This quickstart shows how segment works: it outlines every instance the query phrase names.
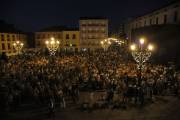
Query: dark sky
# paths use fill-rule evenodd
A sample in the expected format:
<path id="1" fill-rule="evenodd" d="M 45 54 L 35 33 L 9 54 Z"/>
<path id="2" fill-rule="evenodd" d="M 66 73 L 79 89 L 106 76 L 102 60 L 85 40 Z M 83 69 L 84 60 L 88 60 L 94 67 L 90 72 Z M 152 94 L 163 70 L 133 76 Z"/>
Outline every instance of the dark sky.
<path id="1" fill-rule="evenodd" d="M 78 21 L 79 17 L 86 16 L 104 16 L 108 18 L 110 22 L 109 21 L 111 28 L 113 28 L 119 25 L 123 20 L 129 17 L 143 14 L 159 7 L 166 4 L 172 0 L 0 0 L 0 19 L 4 20 L 10 23 L 14 24 L 19 28 L 25 31 L 35 31 L 41 29 L 41 28 L 53 25 L 78 25 Z"/>

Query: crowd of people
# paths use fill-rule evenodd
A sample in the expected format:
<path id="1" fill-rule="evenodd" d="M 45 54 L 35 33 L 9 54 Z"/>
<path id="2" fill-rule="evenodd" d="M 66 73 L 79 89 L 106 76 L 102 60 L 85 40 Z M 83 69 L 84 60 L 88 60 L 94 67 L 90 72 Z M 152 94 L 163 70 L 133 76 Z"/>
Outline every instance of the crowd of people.
<path id="1" fill-rule="evenodd" d="M 72 53 L 60 53 L 56 56 L 52 56 L 36 53 L 28 53 L 18 56 L 9 57 L 7 61 L 1 61 L 0 68 L 0 92 L 1 96 L 0 100 L 1 108 L 5 109 L 5 110 L 18 108 L 16 107 L 24 102 L 34 102 L 35 104 L 48 105 L 50 106 L 52 112 L 57 102 L 60 108 L 66 108 L 68 103 L 67 99 L 71 101 L 75 104 L 82 104 L 82 109 L 91 108 L 98 102 L 100 107 L 104 107 L 110 105 L 112 105 L 114 101 L 118 101 L 124 104 L 128 104 L 131 100 L 136 104 L 144 105 L 145 98 L 153 100 L 153 95 L 162 95 L 167 94 L 163 91 L 172 90 L 174 94 L 178 94 L 179 87 L 179 83 L 174 71 L 163 65 L 157 65 L 147 64 L 145 68 L 142 72 L 140 79 L 138 72 L 136 64 L 130 56 L 126 55 L 121 51 L 116 50 L 112 49 L 107 51 L 86 52 Z M 103 94 L 94 94 L 98 91 L 102 91 Z"/>

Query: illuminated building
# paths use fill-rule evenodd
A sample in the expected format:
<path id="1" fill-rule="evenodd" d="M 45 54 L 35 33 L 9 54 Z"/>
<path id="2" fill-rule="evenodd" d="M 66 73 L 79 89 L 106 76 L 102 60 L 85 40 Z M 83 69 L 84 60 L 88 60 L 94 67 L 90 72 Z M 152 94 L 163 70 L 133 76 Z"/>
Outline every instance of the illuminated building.
<path id="1" fill-rule="evenodd" d="M 36 48 L 45 48 L 45 46 L 46 48 L 45 41 L 51 38 L 52 37 L 53 37 L 59 41 L 60 41 L 60 48 L 61 50 L 65 50 L 78 51 L 79 49 L 79 31 L 78 29 L 63 27 L 65 26 L 54 26 L 52 27 L 46 28 L 41 30 L 41 31 L 35 33 L 35 44 Z"/>
<path id="2" fill-rule="evenodd" d="M 167 5 L 153 11 L 144 15 L 134 18 L 130 20 L 129 21 L 126 25 L 125 27 L 126 27 L 125 29 L 126 33 L 130 39 L 132 38 L 133 30 L 135 30 L 141 28 L 153 26 L 158 26 L 159 24 L 159 26 L 171 24 L 172 25 L 180 24 L 180 1 L 175 1 L 177 2 L 173 2 Z"/>
<path id="3" fill-rule="evenodd" d="M 180 47 L 179 49 L 180 40 L 179 42 L 180 36 L 180 29 L 179 31 L 180 25 L 180 2 L 179 0 L 168 3 L 167 5 L 166 5 L 158 9 L 154 10 L 153 11 L 138 17 L 132 19 L 128 21 L 127 22 L 125 29 L 126 33 L 127 34 L 129 39 L 129 43 L 133 42 L 137 42 L 140 37 L 144 37 L 154 44 L 157 45 L 158 49 L 155 53 L 157 53 L 153 55 L 155 56 L 153 60 L 162 63 L 166 64 L 170 61 L 175 63 L 176 64 L 180 64 Z"/>
<path id="4" fill-rule="evenodd" d="M 8 56 L 17 54 L 17 51 L 14 49 L 13 44 L 15 41 L 19 41 L 23 42 L 26 47 L 27 36 L 18 30 L 14 28 L 14 26 L 10 24 L 8 24 L 2 21 L 0 21 L 0 27 L 1 25 L 0 30 L 0 54 L 6 54 Z"/>
<path id="5" fill-rule="evenodd" d="M 104 18 L 89 18 L 83 17 L 79 19 L 81 20 L 79 22 L 80 34 L 80 45 L 81 49 L 95 50 L 101 48 L 101 46 L 100 41 L 105 39 L 108 38 L 108 20 Z"/>

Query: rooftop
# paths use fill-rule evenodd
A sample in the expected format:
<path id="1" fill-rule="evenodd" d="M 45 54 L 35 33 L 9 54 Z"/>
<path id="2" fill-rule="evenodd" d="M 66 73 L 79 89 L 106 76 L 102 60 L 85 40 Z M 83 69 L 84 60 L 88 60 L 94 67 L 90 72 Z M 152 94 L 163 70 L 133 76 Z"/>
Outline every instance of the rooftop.
<path id="1" fill-rule="evenodd" d="M 51 27 L 47 27 L 40 30 L 37 32 L 55 32 L 68 31 L 78 31 L 79 29 L 75 27 L 59 26 L 49 26 Z"/>
<path id="2" fill-rule="evenodd" d="M 105 17 L 98 16 L 94 17 L 80 17 L 80 20 L 89 20 L 98 19 L 103 20 L 108 18 Z"/>
<path id="3" fill-rule="evenodd" d="M 135 17 L 135 19 L 138 18 L 142 17 L 155 12 L 168 7 L 172 5 L 173 5 L 180 4 L 180 0 L 174 0 L 170 2 L 169 2 L 166 4 L 156 9 L 150 11 L 146 13 Z M 179 5 L 175 6 L 178 7 L 180 7 Z"/>
<path id="4" fill-rule="evenodd" d="M 0 32 L 3 33 L 24 33 L 22 31 L 18 29 L 12 24 L 6 23 L 5 21 L 1 20 L 0 21 Z"/>

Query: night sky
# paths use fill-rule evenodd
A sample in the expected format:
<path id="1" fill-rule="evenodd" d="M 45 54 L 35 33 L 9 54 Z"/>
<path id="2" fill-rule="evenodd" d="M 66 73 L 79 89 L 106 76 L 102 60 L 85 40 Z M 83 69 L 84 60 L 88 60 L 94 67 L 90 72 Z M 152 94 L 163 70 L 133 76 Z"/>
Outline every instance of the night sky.
<path id="1" fill-rule="evenodd" d="M 114 28 L 118 26 L 121 22 L 129 17 L 140 15 L 148 12 L 152 10 L 160 7 L 166 4 L 170 1 L 173 1 L 171 0 L 1 0 L 0 3 L 0 19 L 7 21 L 9 23 L 15 24 L 16 26 L 22 30 L 27 31 L 36 31 L 44 27 L 50 26 L 53 25 L 61 25 L 78 26 L 78 23 L 79 17 L 90 16 L 104 16 L 108 18 L 109 19 L 111 28 Z"/>

